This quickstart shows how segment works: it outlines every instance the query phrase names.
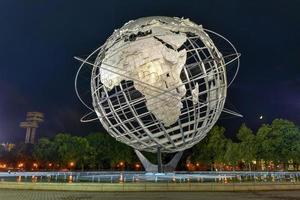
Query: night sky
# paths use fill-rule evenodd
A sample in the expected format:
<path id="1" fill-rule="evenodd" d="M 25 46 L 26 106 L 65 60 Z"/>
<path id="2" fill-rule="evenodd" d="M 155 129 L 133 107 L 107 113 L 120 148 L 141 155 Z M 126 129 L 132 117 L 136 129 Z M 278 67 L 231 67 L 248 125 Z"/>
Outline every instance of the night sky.
<path id="1" fill-rule="evenodd" d="M 243 121 L 252 128 L 256 129 L 260 123 L 269 123 L 275 118 L 285 118 L 291 120 L 300 126 L 300 1 L 292 0 L 247 1 L 233 0 L 210 0 L 204 1 L 196 0 L 144 1 L 140 0 L 134 1 L 115 0 L 99 1 L 51 0 L 47 1 L 29 0 L 24 1 L 16 0 L 0 0 L 0 7 L 0 93 L 0 142 L 12 142 L 24 140 L 25 130 L 19 128 L 19 124 L 25 117 L 27 111 L 40 111 L 45 113 L 46 120 L 38 131 L 39 136 L 52 136 L 59 132 L 70 133 L 76 135 L 86 135 L 91 132 L 101 130 L 99 122 L 83 124 L 78 121 L 87 111 L 76 97 L 74 87 L 74 78 L 80 62 L 74 60 L 73 56 L 87 55 L 103 43 L 110 34 L 129 20 L 145 16 L 153 16 L 157 15 L 186 17 L 197 23 L 224 35 L 233 43 L 241 54 L 241 68 L 237 78 L 234 83 L 228 90 L 228 108 L 234 108 L 245 116 L 241 118 L 224 119 L 218 122 L 222 124 L 228 129 L 227 135 L 232 136 Z M 264 116 L 264 120 L 259 120 L 260 115 Z"/>

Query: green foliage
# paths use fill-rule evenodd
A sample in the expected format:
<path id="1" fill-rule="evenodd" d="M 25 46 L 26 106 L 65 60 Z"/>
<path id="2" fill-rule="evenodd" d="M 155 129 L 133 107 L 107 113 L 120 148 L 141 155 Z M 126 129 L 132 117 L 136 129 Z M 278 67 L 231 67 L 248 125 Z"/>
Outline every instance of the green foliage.
<path id="1" fill-rule="evenodd" d="M 38 142 L 34 147 L 33 154 L 34 159 L 37 160 L 41 161 L 43 163 L 50 162 L 52 162 L 56 161 L 56 151 L 55 146 L 53 142 L 46 138 L 41 138 Z"/>
<path id="2" fill-rule="evenodd" d="M 239 145 L 239 149 L 241 156 L 241 158 L 249 168 L 250 171 L 251 169 L 251 165 L 252 161 L 256 159 L 257 155 L 257 148 L 256 137 L 253 133 L 253 131 L 244 124 L 243 123 L 238 132 L 237 137 L 240 142 Z"/>
<path id="3" fill-rule="evenodd" d="M 252 161 L 256 160 L 258 161 L 263 160 L 268 163 L 278 164 L 282 164 L 287 168 L 287 164 L 292 162 L 297 167 L 300 163 L 300 130 L 295 124 L 287 120 L 280 119 L 276 119 L 270 124 L 263 124 L 258 130 L 256 134 L 243 123 L 236 134 L 238 140 L 235 142 L 225 137 L 225 128 L 220 126 L 214 126 L 204 139 L 193 147 L 190 155 L 186 157 L 193 162 L 200 162 L 211 166 L 211 169 L 224 164 L 236 166 L 243 162 L 247 170 L 251 170 L 253 165 Z M 15 166 L 18 162 L 29 163 L 35 161 L 39 162 L 39 166 L 45 166 L 49 163 L 57 164 L 61 167 L 69 168 L 69 162 L 75 162 L 77 169 L 113 169 L 122 161 L 127 167 L 138 160 L 132 148 L 124 144 L 119 142 L 109 135 L 105 133 L 93 133 L 85 137 L 81 137 L 60 133 L 51 139 L 45 138 L 41 138 L 36 145 L 27 145 L 23 143 L 18 144 L 10 153 L 6 151 L 0 145 L 0 159 L 5 161 Z M 156 162 L 156 154 L 146 153 L 146 157 L 154 163 Z M 27 169 L 32 169 L 30 164 Z"/>
<path id="4" fill-rule="evenodd" d="M 96 155 L 95 163 L 98 167 L 98 169 L 108 167 L 108 166 L 112 167 L 116 165 L 121 161 L 125 162 L 126 163 L 131 163 L 133 159 L 133 149 L 128 146 L 115 140 L 114 138 L 107 134 L 103 133 L 95 133 L 91 134 L 86 137 L 89 143 L 94 150 Z"/>
<path id="5" fill-rule="evenodd" d="M 287 120 L 280 119 L 276 119 L 270 124 L 263 124 L 258 130 L 256 135 L 253 131 L 244 124 L 239 128 L 237 135 L 238 142 L 234 142 L 225 138 L 224 133 L 225 129 L 216 125 L 202 141 L 193 147 L 191 160 L 208 164 L 210 165 L 214 163 L 224 163 L 235 166 L 239 164 L 239 162 L 243 162 L 248 170 L 252 170 L 252 161 L 257 160 L 263 160 L 268 163 L 272 162 L 276 165 L 281 163 L 287 166 L 287 162 L 293 162 L 297 167 L 300 163 L 300 133 L 299 128 L 293 123 Z"/>
<path id="6" fill-rule="evenodd" d="M 228 141 L 224 134 L 225 132 L 225 128 L 220 126 L 214 126 L 210 132 L 209 133 L 208 149 L 210 149 L 213 159 L 214 157 L 214 162 L 215 162 L 219 163 L 224 162 L 224 157 L 226 150 L 227 143 Z"/>
<path id="7" fill-rule="evenodd" d="M 226 145 L 226 149 L 225 153 L 224 158 L 225 163 L 231 165 L 235 166 L 238 165 L 239 161 L 241 161 L 242 157 L 241 149 L 240 148 L 240 144 L 232 142 L 233 141 L 229 140 Z"/>
<path id="8" fill-rule="evenodd" d="M 258 149 L 258 157 L 266 161 L 272 161 L 276 164 L 281 163 L 287 166 L 288 161 L 292 161 L 295 163 L 299 164 L 300 158 L 299 160 L 300 154 L 300 132 L 298 127 L 293 123 L 287 120 L 279 119 L 274 119 L 271 125 L 264 125 L 258 130 L 257 137 L 257 142 L 259 146 Z"/>
<path id="9" fill-rule="evenodd" d="M 209 165 L 213 164 L 214 160 L 213 154 L 212 153 L 208 146 L 209 146 L 208 144 L 209 140 L 209 136 L 207 136 L 199 143 L 194 146 L 192 150 L 191 160 L 194 162 L 198 162 L 205 163 Z"/>
<path id="10" fill-rule="evenodd" d="M 90 145 L 87 139 L 82 137 L 74 136 L 72 136 L 68 134 L 60 134 L 56 135 L 53 141 L 54 145 L 55 148 L 57 153 L 58 161 L 61 165 L 67 167 L 69 162 L 73 162 L 78 163 L 82 170 L 83 170 L 86 164 L 88 164 L 90 160 L 93 161 L 95 155 L 94 150 Z"/>
<path id="11" fill-rule="evenodd" d="M 134 158 L 133 150 L 128 146 L 117 141 L 113 138 L 107 134 L 101 133 L 94 133 L 89 135 L 85 137 L 71 136 L 70 134 L 65 134 L 61 133 L 56 135 L 53 139 L 41 138 L 35 146 L 34 144 L 33 158 L 41 163 L 45 164 L 49 162 L 58 164 L 62 167 L 69 168 L 70 162 L 74 162 L 79 168 L 83 170 L 86 168 L 93 169 L 97 169 L 112 168 L 116 165 L 121 161 L 125 163 L 131 163 Z M 18 150 L 22 153 L 22 147 Z"/>
<path id="12" fill-rule="evenodd" d="M 216 126 L 215 125 L 212 129 L 204 139 L 193 147 L 193 152 L 191 158 L 192 161 L 195 161 L 205 163 L 209 165 L 211 165 L 216 162 L 219 163 L 224 162 L 224 157 L 226 150 L 226 146 L 228 141 L 224 135 L 225 129 L 224 127 Z"/>

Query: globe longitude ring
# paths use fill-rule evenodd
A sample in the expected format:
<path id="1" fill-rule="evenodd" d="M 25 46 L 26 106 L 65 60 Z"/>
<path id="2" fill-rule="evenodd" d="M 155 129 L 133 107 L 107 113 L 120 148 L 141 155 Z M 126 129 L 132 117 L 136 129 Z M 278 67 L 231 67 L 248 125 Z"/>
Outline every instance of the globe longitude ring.
<path id="1" fill-rule="evenodd" d="M 83 119 L 83 121 L 91 121 L 98 118 L 103 126 L 111 136 L 135 149 L 150 152 L 157 152 L 158 147 L 161 152 L 171 153 L 184 150 L 191 147 L 203 139 L 218 119 L 221 113 L 225 112 L 239 116 L 239 114 L 224 108 L 228 85 L 226 70 L 226 66 L 233 61 L 237 61 L 237 72 L 239 65 L 239 55 L 233 45 L 224 37 L 216 33 L 203 28 L 187 19 L 166 17 L 145 17 L 127 23 L 112 34 L 102 46 L 97 49 L 85 59 L 77 58 L 82 64 L 76 76 L 75 87 L 77 88 L 77 81 L 80 71 L 85 65 L 92 66 L 90 80 L 90 91 L 92 99 L 92 107 L 87 104 L 79 94 L 80 92 L 76 90 L 79 98 L 91 111 L 88 115 L 95 111 L 97 117 L 90 119 Z M 220 37 L 226 41 L 233 51 L 230 55 L 223 55 L 215 45 L 209 33 Z"/>

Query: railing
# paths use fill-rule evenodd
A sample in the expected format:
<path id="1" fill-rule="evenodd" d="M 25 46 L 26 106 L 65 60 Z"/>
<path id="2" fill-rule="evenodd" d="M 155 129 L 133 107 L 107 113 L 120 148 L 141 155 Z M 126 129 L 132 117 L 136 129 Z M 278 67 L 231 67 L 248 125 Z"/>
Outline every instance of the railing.
<path id="1" fill-rule="evenodd" d="M 206 183 L 229 184 L 252 183 L 250 184 L 273 183 L 285 183 L 300 184 L 300 172 L 234 172 L 230 171 L 212 172 L 180 172 L 160 174 L 155 173 L 135 172 L 126 171 L 120 172 L 113 171 L 108 172 L 106 171 L 102 172 L 96 171 L 94 172 L 24 172 L 0 173 L 0 180 L 7 182 L 39 182 L 48 183 L 46 182 L 55 183 L 169 183 L 167 184 L 176 183 Z"/>

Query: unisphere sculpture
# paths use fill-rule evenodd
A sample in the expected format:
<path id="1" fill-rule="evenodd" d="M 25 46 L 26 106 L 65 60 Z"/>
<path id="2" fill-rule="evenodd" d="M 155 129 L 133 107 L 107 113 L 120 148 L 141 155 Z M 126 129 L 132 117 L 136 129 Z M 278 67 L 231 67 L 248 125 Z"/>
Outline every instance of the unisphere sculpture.
<path id="1" fill-rule="evenodd" d="M 95 111 L 103 126 L 111 136 L 137 150 L 152 152 L 163 152 L 168 153 L 179 152 L 191 147 L 203 139 L 218 119 L 222 111 L 228 112 L 239 116 L 239 114 L 224 109 L 228 84 L 226 74 L 226 64 L 235 60 L 239 61 L 239 55 L 232 44 L 221 35 L 205 29 L 187 19 L 166 17 L 147 17 L 128 22 L 112 34 L 104 44 L 85 59 L 76 58 L 83 62 L 81 68 L 86 64 L 92 65 L 91 79 L 92 111 Z M 228 62 L 208 35 L 213 34 L 227 41 L 235 52 Z"/>

